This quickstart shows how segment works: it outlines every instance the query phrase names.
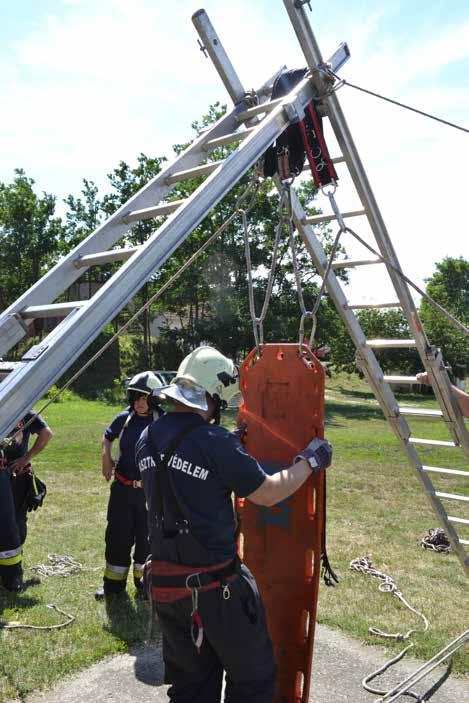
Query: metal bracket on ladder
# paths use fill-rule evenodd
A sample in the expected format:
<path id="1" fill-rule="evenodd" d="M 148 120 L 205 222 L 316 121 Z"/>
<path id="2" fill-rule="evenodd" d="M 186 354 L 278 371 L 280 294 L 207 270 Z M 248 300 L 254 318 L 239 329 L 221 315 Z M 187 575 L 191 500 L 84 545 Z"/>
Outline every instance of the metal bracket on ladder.
<path id="1" fill-rule="evenodd" d="M 423 487 L 432 509 L 443 526 L 465 571 L 469 573 L 468 541 L 460 538 L 454 525 L 469 525 L 469 520 L 448 515 L 442 500 L 468 500 L 464 496 L 444 493 L 436 490 L 428 474 L 432 472 L 460 475 L 468 473 L 424 466 L 415 448 L 420 440 L 414 438 L 390 386 L 392 377 L 385 377 L 374 354 L 373 348 L 394 346 L 416 348 L 429 375 L 441 408 L 438 415 L 443 418 L 454 441 L 435 443 L 439 446 L 460 447 L 469 457 L 469 434 L 451 392 L 451 387 L 440 353 L 431 347 L 424 332 L 408 287 L 391 267 L 388 271 L 399 300 L 388 304 L 402 307 L 412 334 L 412 340 L 367 340 L 353 311 L 357 306 L 350 305 L 333 270 L 329 272 L 327 284 L 328 292 L 344 322 L 357 350 L 357 360 L 380 405 L 383 412 Z M 351 175 L 361 202 L 361 209 L 348 213 L 341 213 L 340 218 L 354 215 L 367 217 L 383 257 L 399 269 L 399 263 L 335 93 L 329 91 L 330 85 L 324 78 L 324 62 L 302 5 L 294 0 L 283 0 L 310 69 L 317 96 L 324 96 L 322 114 L 329 118 L 342 153 L 334 162 L 345 162 Z M 310 224 L 317 224 L 306 216 L 299 200 L 292 189 L 292 210 L 295 225 L 320 274 L 325 275 L 327 257 Z M 209 55 L 224 81 L 233 74 L 239 91 L 240 81 L 231 63 L 219 43 L 212 45 L 205 40 L 212 30 L 208 17 L 199 13 L 198 22 L 194 22 Z M 336 68 L 349 57 L 348 48 L 340 47 L 332 59 Z M 384 263 L 379 259 L 350 262 L 350 267 Z M 330 216 L 318 216 L 318 222 L 337 220 L 337 212 Z M 347 262 L 338 262 L 335 268 L 344 267 Z M 281 185 L 277 179 L 279 190 Z"/>

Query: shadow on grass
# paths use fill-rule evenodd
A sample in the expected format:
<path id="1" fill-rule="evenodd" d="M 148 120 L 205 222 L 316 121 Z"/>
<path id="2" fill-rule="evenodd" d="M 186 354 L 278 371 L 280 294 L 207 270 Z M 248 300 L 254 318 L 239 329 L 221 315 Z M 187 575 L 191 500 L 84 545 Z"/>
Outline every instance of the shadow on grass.
<path id="1" fill-rule="evenodd" d="M 383 420 L 384 418 L 383 414 L 379 407 L 373 406 L 369 407 L 361 404 L 353 405 L 354 404 L 348 405 L 340 403 L 328 402 L 326 409 L 326 424 L 332 426 L 342 426 L 340 422 L 337 421 L 337 417 L 342 418 L 345 420 L 368 420 L 372 419 Z"/>
<path id="2" fill-rule="evenodd" d="M 129 645 L 142 642 L 146 635 L 149 616 L 149 611 L 147 606 L 142 600 L 130 598 L 127 592 L 106 598 L 105 603 L 106 611 L 108 618 L 108 622 L 105 626 L 106 629 L 122 641 Z"/>
<path id="3" fill-rule="evenodd" d="M 337 388 L 331 389 L 334 392 L 339 392 L 341 395 L 355 398 L 358 400 L 373 400 L 375 397 L 372 391 L 367 391 L 347 389 L 342 386 L 338 386 Z M 326 387 L 326 392 L 328 390 Z"/>
<path id="4" fill-rule="evenodd" d="M 1 616 L 4 611 L 9 610 L 19 611 L 21 609 L 31 608 L 39 604 L 40 600 L 25 594 L 24 592 L 18 593 L 11 593 L 1 588 L 0 595 L 0 632 L 9 620 L 3 620 Z M 16 616 L 10 619 L 16 620 Z"/>

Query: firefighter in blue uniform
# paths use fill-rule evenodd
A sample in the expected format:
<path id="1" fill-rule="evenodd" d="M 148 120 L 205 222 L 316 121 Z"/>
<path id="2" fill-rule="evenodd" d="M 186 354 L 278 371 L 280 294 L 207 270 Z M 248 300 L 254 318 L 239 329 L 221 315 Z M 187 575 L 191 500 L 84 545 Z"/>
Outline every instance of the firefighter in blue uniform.
<path id="1" fill-rule="evenodd" d="M 292 466 L 272 476 L 267 475 L 256 460 L 248 454 L 237 437 L 218 425 L 222 403 L 228 402 L 239 390 L 236 368 L 232 362 L 215 349 L 205 346 L 197 349 L 183 360 L 173 383 L 154 392 L 149 400 L 151 405 L 154 396 L 172 401 L 173 408 L 145 430 L 137 443 L 136 454 L 147 500 L 152 558 L 151 595 L 163 635 L 163 653 L 170 700 L 174 703 L 220 703 L 223 671 L 226 675 L 225 701 L 232 703 L 272 703 L 275 695 L 276 668 L 262 601 L 253 575 L 237 556 L 236 521 L 231 493 L 260 505 L 271 506 L 293 494 L 314 470 L 330 465 L 332 450 L 328 442 L 316 439 L 299 455 Z"/>
<path id="2" fill-rule="evenodd" d="M 127 577 L 131 563 L 131 552 L 133 546 L 133 576 L 138 595 L 142 593 L 142 570 L 149 551 L 146 504 L 140 474 L 135 462 L 135 445 L 141 433 L 153 419 L 153 414 L 149 409 L 147 400 L 150 393 L 162 384 L 152 372 L 148 371 L 136 375 L 130 381 L 127 388 L 129 406 L 116 416 L 104 433 L 102 439 L 102 474 L 108 482 L 114 477 L 110 492 L 107 516 L 107 526 L 105 534 L 105 557 L 106 563 L 103 580 L 103 586 L 96 591 L 95 596 L 98 599 L 125 592 Z M 119 453 L 117 461 L 113 460 L 111 452 L 112 443 L 118 439 Z"/>
<path id="3" fill-rule="evenodd" d="M 0 447 L 0 578 L 4 588 L 15 593 L 24 590 L 22 560 L 22 552 L 27 533 L 27 512 L 40 506 L 44 495 L 34 494 L 34 487 L 31 460 L 43 450 L 54 434 L 40 416 L 29 412 L 17 425 Z M 36 434 L 37 438 L 30 449 L 28 447 L 31 434 Z"/>

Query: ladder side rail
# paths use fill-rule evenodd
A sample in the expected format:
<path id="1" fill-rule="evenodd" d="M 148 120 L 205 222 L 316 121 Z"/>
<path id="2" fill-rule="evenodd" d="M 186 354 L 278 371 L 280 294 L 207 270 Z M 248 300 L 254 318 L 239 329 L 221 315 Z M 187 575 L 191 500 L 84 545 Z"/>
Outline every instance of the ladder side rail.
<path id="1" fill-rule="evenodd" d="M 53 331 L 40 345 L 42 351 L 37 358 L 31 359 L 33 352 L 25 354 L 27 361 L 7 377 L 0 386 L 0 437 L 4 437 L 30 408 L 91 342 L 101 330 L 163 264 L 209 212 L 259 158 L 290 122 L 284 107 L 280 104 L 265 120 L 260 123 L 256 129 L 187 200 L 185 204 L 168 219 L 83 307 L 72 313 L 61 323 L 60 332 Z M 313 88 L 309 80 L 303 80 L 286 98 L 286 104 L 291 100 L 299 100 L 304 106 L 311 100 Z"/>
<path id="2" fill-rule="evenodd" d="M 31 305 L 51 303 L 81 276 L 87 267 L 78 267 L 74 264 L 82 256 L 96 253 L 110 248 L 130 229 L 131 225 L 122 221 L 125 214 L 133 210 L 152 206 L 164 197 L 175 186 L 166 184 L 166 180 L 175 172 L 198 165 L 208 156 L 203 147 L 207 141 L 237 129 L 236 116 L 243 108 L 242 104 L 218 120 L 212 128 L 203 134 L 178 157 L 144 186 L 93 232 L 62 259 L 47 273 L 0 315 L 0 333 L 3 326 L 12 315 Z M 4 355 L 12 346 L 11 339 L 6 339 L 0 334 L 0 356 Z"/>
<path id="3" fill-rule="evenodd" d="M 437 399 L 441 408 L 449 431 L 454 440 L 464 448 L 465 454 L 469 457 L 469 433 L 456 401 L 453 397 L 450 380 L 436 350 L 432 348 L 423 329 L 413 300 L 407 285 L 393 269 L 387 266 L 388 272 L 415 340 L 424 368 L 428 372 Z M 323 99 L 326 115 L 329 119 L 361 201 L 366 211 L 368 219 L 380 251 L 391 264 L 400 270 L 400 265 L 366 174 L 343 113 L 336 92 Z M 312 74 L 312 79 L 318 94 L 323 93 L 329 86 L 317 68 L 323 61 L 322 55 L 303 7 L 296 8 L 294 0 L 284 0 L 285 6 Z"/>
<path id="4" fill-rule="evenodd" d="M 348 309 L 347 300 L 338 279 L 334 273 L 330 270 L 327 281 L 327 289 L 357 349 L 357 360 L 382 410 L 407 457 L 409 463 L 422 484 L 431 508 L 447 533 L 452 547 L 467 574 L 469 574 L 469 557 L 460 541 L 457 533 L 449 519 L 447 512 L 437 495 L 433 483 L 424 469 L 418 453 L 409 441 L 411 433 L 408 424 L 399 411 L 398 404 L 390 387 L 384 380 L 383 372 L 372 350 L 366 346 L 366 338 L 354 313 Z M 295 224 L 302 239 L 319 272 L 323 277 L 327 266 L 327 257 L 319 240 L 310 225 L 304 224 L 305 213 L 296 193 L 292 189 L 292 210 Z"/>

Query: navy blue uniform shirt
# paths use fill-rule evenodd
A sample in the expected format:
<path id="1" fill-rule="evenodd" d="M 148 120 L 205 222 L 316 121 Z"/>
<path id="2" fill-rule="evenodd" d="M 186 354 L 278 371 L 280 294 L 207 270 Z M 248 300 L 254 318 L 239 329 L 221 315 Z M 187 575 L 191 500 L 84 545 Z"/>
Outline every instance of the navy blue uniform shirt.
<path id="1" fill-rule="evenodd" d="M 168 462 L 171 481 L 182 513 L 189 523 L 191 531 L 198 542 L 210 552 L 214 563 L 225 561 L 236 554 L 235 525 L 232 498 L 233 491 L 238 497 L 245 497 L 261 486 L 266 475 L 257 461 L 246 452 L 240 441 L 224 428 L 208 423 L 199 416 L 200 422 L 192 431 L 184 437 Z M 136 457 L 143 481 L 147 504 L 150 505 L 155 483 L 155 463 L 146 433 L 151 432 L 152 443 L 157 451 L 164 452 L 169 443 L 179 434 L 187 423 L 194 422 L 194 413 L 173 413 L 165 415 L 152 424 L 142 435 L 136 446 Z M 154 525 L 149 524 L 151 540 Z"/>
<path id="2" fill-rule="evenodd" d="M 135 447 L 138 439 L 143 431 L 153 420 L 152 414 L 145 416 L 140 416 L 134 413 L 122 434 L 119 444 L 119 457 L 115 469 L 119 473 L 129 480 L 140 480 L 140 476 L 138 468 L 135 461 Z M 116 440 L 119 436 L 132 410 L 129 406 L 125 410 L 118 414 L 104 433 L 105 438 L 110 441 Z"/>
<path id="3" fill-rule="evenodd" d="M 48 426 L 38 414 L 33 421 L 26 429 L 21 429 L 34 417 L 34 413 L 30 412 L 18 423 L 15 429 L 11 432 L 9 436 L 14 435 L 17 433 L 12 444 L 5 447 L 5 455 L 8 461 L 13 461 L 25 455 L 28 450 L 29 439 L 31 434 L 38 434 L 42 429 Z"/>

